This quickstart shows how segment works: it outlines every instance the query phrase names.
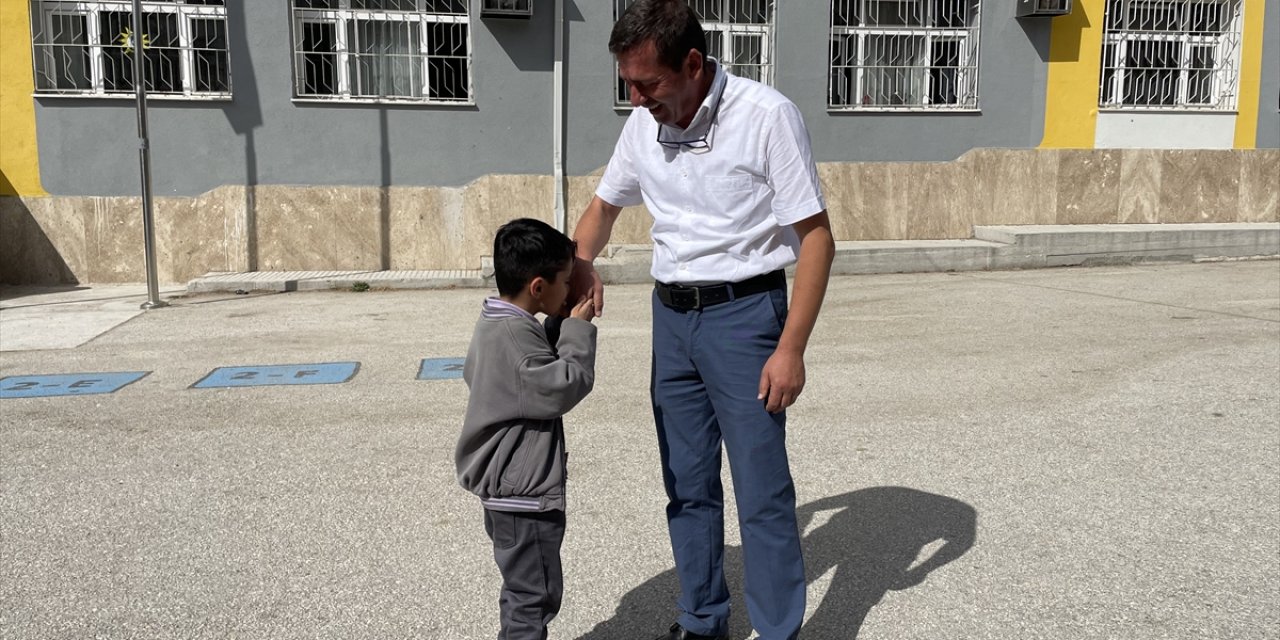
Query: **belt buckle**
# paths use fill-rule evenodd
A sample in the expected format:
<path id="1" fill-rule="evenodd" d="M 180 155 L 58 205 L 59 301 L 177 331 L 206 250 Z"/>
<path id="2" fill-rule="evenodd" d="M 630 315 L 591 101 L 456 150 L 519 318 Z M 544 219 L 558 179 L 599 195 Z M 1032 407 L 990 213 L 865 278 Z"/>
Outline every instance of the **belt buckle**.
<path id="1" fill-rule="evenodd" d="M 688 287 L 680 285 L 674 285 L 669 288 L 673 305 L 683 308 L 696 310 L 701 308 L 700 288 L 696 287 Z M 692 304 L 685 304 L 684 302 L 690 293 L 692 296 Z"/>

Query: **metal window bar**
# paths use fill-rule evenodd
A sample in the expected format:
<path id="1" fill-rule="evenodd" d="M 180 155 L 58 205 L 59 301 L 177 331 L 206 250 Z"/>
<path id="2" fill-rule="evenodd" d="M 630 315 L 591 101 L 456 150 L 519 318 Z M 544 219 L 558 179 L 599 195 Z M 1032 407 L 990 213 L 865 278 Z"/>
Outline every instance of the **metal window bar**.
<path id="1" fill-rule="evenodd" d="M 978 108 L 978 52 L 980 16 L 979 0 L 832 0 L 831 19 L 828 108 L 835 110 L 973 110 Z"/>
<path id="2" fill-rule="evenodd" d="M 1108 0 L 1104 21 L 1104 38 L 1099 98 L 1100 108 L 1128 110 L 1197 110 L 1230 111 L 1236 108 L 1241 30 L 1242 0 Z"/>
<path id="3" fill-rule="evenodd" d="M 701 22 L 707 39 L 708 55 L 720 61 L 730 73 L 771 85 L 774 81 L 774 64 L 773 60 L 776 0 L 689 0 L 689 4 Z M 629 89 L 619 76 L 616 80 L 615 106 L 630 107 Z M 614 21 L 630 6 L 632 0 L 614 0 Z"/>
<path id="4" fill-rule="evenodd" d="M 296 98 L 367 102 L 472 103 L 470 21 L 467 0 L 293 0 L 294 89 Z"/>
<path id="5" fill-rule="evenodd" d="M 134 94 L 134 73 L 130 53 L 140 42 L 144 48 L 144 77 L 148 92 L 155 95 L 194 98 L 231 96 L 231 85 L 225 7 L 222 0 L 149 0 L 142 3 L 145 32 L 140 39 L 132 35 L 132 0 L 101 0 L 94 2 L 58 0 L 31 0 L 33 63 L 37 94 L 101 96 Z"/>

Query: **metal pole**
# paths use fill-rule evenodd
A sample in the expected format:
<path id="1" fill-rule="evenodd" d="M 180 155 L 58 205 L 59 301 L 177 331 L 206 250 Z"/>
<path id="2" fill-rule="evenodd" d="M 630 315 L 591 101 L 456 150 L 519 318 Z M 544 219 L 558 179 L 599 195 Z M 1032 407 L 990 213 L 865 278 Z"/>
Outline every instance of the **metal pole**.
<path id="1" fill-rule="evenodd" d="M 151 176 L 147 118 L 144 60 L 144 43 L 145 35 L 143 15 L 140 0 L 133 0 L 132 31 L 130 42 L 133 49 L 133 60 L 138 130 L 142 204 L 143 208 L 144 254 L 148 293 L 148 301 L 141 305 L 142 310 L 169 306 L 166 302 L 160 300 L 157 279 L 155 240 L 151 187 Z"/>

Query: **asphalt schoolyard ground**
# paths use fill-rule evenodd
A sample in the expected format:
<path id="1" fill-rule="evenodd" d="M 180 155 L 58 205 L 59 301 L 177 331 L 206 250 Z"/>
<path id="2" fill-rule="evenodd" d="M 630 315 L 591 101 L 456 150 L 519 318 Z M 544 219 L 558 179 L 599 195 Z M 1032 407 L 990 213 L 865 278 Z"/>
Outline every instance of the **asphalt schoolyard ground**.
<path id="1" fill-rule="evenodd" d="M 810 580 L 807 639 L 1076 638 L 1247 639 L 1280 638 L 1280 261 L 1263 261 L 834 278 L 807 360 L 808 388 L 787 419 Z M 126 314 L 146 297 L 117 294 L 97 301 L 124 314 L 100 334 L 57 339 L 75 302 L 10 287 L 0 291 L 0 452 L 0 638 L 380 638 L 476 639 L 496 637 L 498 580 L 475 500 L 455 486 L 451 455 L 467 392 L 450 364 L 464 352 L 485 290 L 329 292 L 178 297 L 170 308 Z M 675 590 L 649 402 L 649 287 L 610 286 L 600 332 L 596 391 L 567 418 L 571 474 L 565 608 L 551 629 L 554 639 L 649 640 L 670 624 Z M 734 639 L 751 635 L 740 594 L 740 547 L 730 508 L 727 559 L 735 595 Z M 113 393 L 87 394 L 114 379 L 108 373 L 126 373 Z M 269 380 L 331 384 L 228 386 Z"/>

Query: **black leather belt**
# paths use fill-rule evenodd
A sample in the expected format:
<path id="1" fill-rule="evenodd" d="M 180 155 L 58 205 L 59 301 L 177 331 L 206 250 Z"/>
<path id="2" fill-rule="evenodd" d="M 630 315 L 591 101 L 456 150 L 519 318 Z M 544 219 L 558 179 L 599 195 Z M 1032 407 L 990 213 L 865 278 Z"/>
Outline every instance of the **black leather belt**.
<path id="1" fill-rule="evenodd" d="M 750 278 L 740 282 L 698 286 L 688 286 L 658 282 L 655 285 L 655 292 L 662 303 L 669 308 L 682 311 L 697 310 L 727 302 L 742 297 L 774 290 L 786 288 L 786 273 L 780 269 L 775 271 Z"/>

